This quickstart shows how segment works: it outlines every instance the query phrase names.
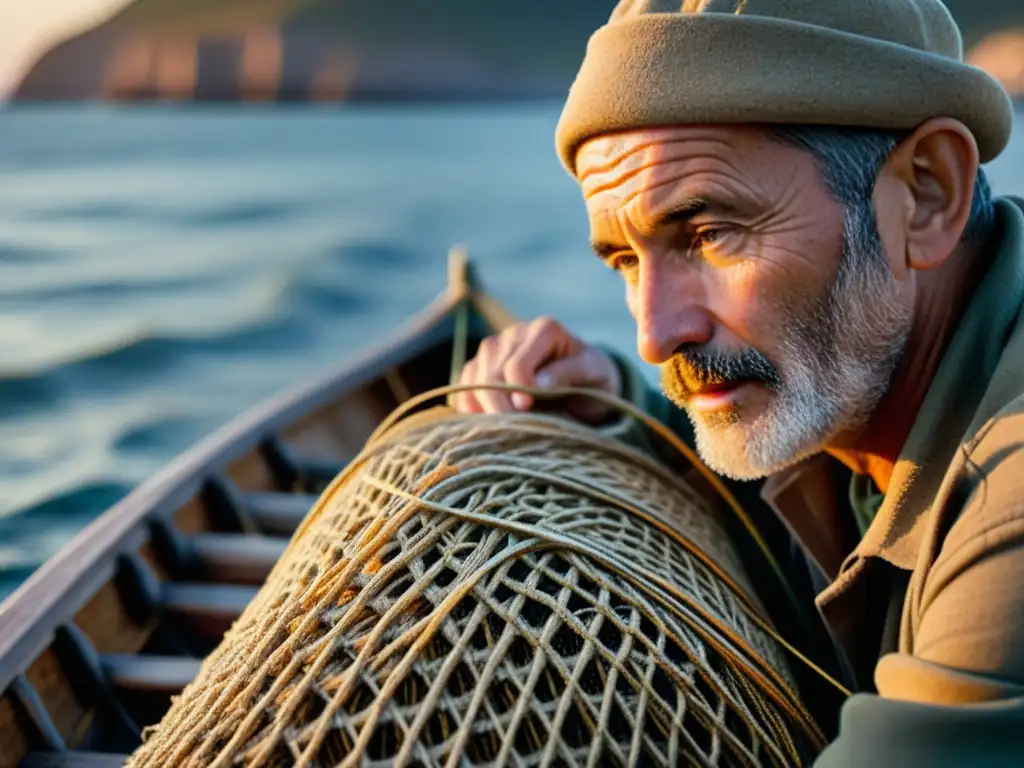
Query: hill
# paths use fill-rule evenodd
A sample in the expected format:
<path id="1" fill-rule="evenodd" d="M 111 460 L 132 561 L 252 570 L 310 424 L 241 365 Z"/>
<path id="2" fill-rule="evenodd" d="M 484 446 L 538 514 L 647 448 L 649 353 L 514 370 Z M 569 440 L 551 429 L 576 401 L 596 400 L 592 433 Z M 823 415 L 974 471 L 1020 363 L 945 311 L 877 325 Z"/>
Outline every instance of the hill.
<path id="1" fill-rule="evenodd" d="M 60 99 L 323 100 L 498 99 L 556 97 L 564 95 L 582 55 L 588 35 L 607 18 L 615 0 L 518 0 L 514 3 L 488 3 L 477 0 L 389 0 L 137 0 L 107 22 L 52 49 L 37 62 L 15 92 L 15 98 L 27 101 Z M 963 31 L 966 44 L 973 45 L 991 31 L 1024 24 L 1024 4 L 1019 0 L 946 0 Z"/>

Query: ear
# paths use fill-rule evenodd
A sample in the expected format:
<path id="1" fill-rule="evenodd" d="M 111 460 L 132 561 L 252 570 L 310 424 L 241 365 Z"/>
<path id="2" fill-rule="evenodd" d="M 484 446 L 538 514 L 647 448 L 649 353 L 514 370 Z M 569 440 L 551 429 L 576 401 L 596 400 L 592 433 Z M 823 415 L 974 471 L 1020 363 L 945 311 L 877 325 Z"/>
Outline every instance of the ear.
<path id="1" fill-rule="evenodd" d="M 955 250 L 968 221 L 973 199 L 974 186 L 979 164 L 979 154 L 975 138 L 961 122 L 949 118 L 936 118 L 921 125 L 893 150 L 880 175 L 887 191 L 879 196 L 890 202 L 898 201 L 894 223 L 902 229 L 898 234 L 904 245 L 906 267 L 915 270 L 929 270 L 941 266 Z"/>

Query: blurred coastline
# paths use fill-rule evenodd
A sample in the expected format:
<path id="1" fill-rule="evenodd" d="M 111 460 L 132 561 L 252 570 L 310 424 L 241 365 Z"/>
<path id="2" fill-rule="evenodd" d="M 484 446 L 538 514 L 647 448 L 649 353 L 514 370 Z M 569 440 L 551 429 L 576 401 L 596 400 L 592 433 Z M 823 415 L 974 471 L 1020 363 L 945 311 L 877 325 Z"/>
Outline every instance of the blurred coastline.
<path id="1" fill-rule="evenodd" d="M 1024 97 L 1024 26 L 1017 28 L 997 31 L 987 36 L 971 51 L 968 61 L 973 65 L 984 70 L 1001 82 L 1010 94 L 1018 101 Z"/>
<path id="2" fill-rule="evenodd" d="M 201 5 L 179 1 L 133 0 L 127 3 L 109 0 L 117 5 L 109 18 L 41 51 L 10 94 L 16 101 L 92 100 L 117 101 L 309 101 L 322 102 L 440 100 L 483 101 L 561 98 L 571 81 L 590 33 L 606 20 L 616 0 L 521 0 L 513 4 L 490 4 L 469 0 L 447 0 L 432 4 L 428 14 L 416 0 L 379 3 L 332 0 L 220 0 Z M 968 60 L 999 78 L 1016 97 L 1024 96 L 1024 4 L 1017 0 L 945 0 L 962 30 Z"/>

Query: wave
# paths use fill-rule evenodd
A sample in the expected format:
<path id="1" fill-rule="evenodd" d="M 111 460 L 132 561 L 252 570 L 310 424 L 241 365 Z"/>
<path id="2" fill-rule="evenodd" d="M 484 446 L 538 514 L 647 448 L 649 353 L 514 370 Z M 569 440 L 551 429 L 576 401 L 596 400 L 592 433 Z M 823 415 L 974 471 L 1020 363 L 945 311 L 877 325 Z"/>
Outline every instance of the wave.
<path id="1" fill-rule="evenodd" d="M 399 242 L 375 241 L 342 242 L 330 249 L 329 258 L 333 261 L 340 261 L 346 264 L 357 264 L 359 268 L 378 270 L 392 270 L 420 266 L 423 262 L 422 252 L 415 250 L 409 245 Z"/>
<path id="2" fill-rule="evenodd" d="M 181 357 L 203 353 L 236 353 L 251 348 L 263 348 L 286 342 L 294 332 L 295 319 L 283 316 L 262 318 L 259 322 L 209 335 L 143 333 L 113 338 L 103 345 L 74 351 L 71 356 L 41 368 L 32 368 L 20 370 L 8 368 L 0 379 L 0 401 L 6 396 L 5 387 L 21 392 L 26 384 L 30 386 L 66 376 L 72 379 L 108 372 L 122 379 L 126 385 L 134 375 L 142 371 L 151 372 L 175 366 Z"/>
<path id="3" fill-rule="evenodd" d="M 72 259 L 72 254 L 66 251 L 36 246 L 27 247 L 16 247 L 0 243 L 0 266 L 7 266 L 24 264 L 35 265 L 42 263 L 50 263 Z"/>
<path id="4" fill-rule="evenodd" d="M 313 276 L 270 281 L 266 287 L 269 294 L 266 301 L 235 319 L 220 323 L 219 327 L 181 328 L 171 331 L 150 328 L 127 330 L 92 346 L 60 350 L 56 358 L 19 368 L 15 362 L 0 363 L 0 411 L 6 415 L 49 408 L 71 393 L 111 387 L 129 388 L 140 380 L 163 374 L 172 379 L 191 359 L 204 358 L 226 361 L 241 356 L 256 354 L 264 356 L 310 344 L 331 324 L 365 313 L 373 303 L 368 295 L 331 281 L 322 281 Z M 111 285 L 93 285 L 91 291 L 129 292 L 130 287 Z M 58 300 L 63 297 L 62 289 L 54 289 L 49 299 Z M 70 289 L 65 298 L 76 297 Z"/>
<path id="5" fill-rule="evenodd" d="M 225 227 L 261 223 L 278 223 L 298 214 L 309 217 L 316 201 L 304 200 L 254 200 L 199 208 L 185 208 L 145 206 L 134 203 L 115 201 L 54 205 L 18 210 L 18 217 L 28 222 L 56 224 L 71 222 L 107 225 L 119 223 L 148 224 L 171 227 Z"/>
<path id="6" fill-rule="evenodd" d="M 0 584 L 0 600 L 26 578 L 67 540 L 105 510 L 125 497 L 132 489 L 132 485 L 104 480 L 94 480 L 73 489 L 66 490 L 0 517 Z"/>
<path id="7" fill-rule="evenodd" d="M 129 426 L 116 435 L 111 444 L 111 449 L 114 453 L 137 458 L 151 457 L 161 459 L 165 456 L 171 446 L 183 449 L 205 436 L 210 430 L 209 420 L 199 415 L 168 415 L 160 417 L 152 417 L 142 423 Z"/>
<path id="8" fill-rule="evenodd" d="M 56 524 L 62 526 L 69 522 L 87 520 L 116 503 L 132 490 L 132 485 L 105 479 L 94 479 L 75 488 L 62 491 L 0 517 L 0 540 L 8 541 L 20 531 L 44 532 Z"/>
<path id="9" fill-rule="evenodd" d="M 31 286 L 18 285 L 10 296 L 0 286 L 0 296 L 6 304 L 36 306 L 44 302 L 76 302 L 80 301 L 125 299 L 133 300 L 161 298 L 177 294 L 192 294 L 213 289 L 220 285 L 226 286 L 236 277 L 226 274 L 219 276 L 201 275 L 140 280 L 114 279 L 95 279 Z M 4 256 L 0 250 L 0 260 Z"/>

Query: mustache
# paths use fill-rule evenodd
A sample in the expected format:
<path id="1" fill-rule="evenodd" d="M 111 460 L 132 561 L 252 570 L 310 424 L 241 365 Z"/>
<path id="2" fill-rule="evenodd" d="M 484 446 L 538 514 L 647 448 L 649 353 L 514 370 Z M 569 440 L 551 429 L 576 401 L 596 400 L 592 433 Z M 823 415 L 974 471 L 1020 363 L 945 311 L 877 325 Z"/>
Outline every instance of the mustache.
<path id="1" fill-rule="evenodd" d="M 763 354 L 751 348 L 739 353 L 722 353 L 693 348 L 679 350 L 668 364 L 675 389 L 680 393 L 691 394 L 712 387 L 723 386 L 744 381 L 758 382 L 772 390 L 778 390 L 783 382 L 777 370 Z"/>

